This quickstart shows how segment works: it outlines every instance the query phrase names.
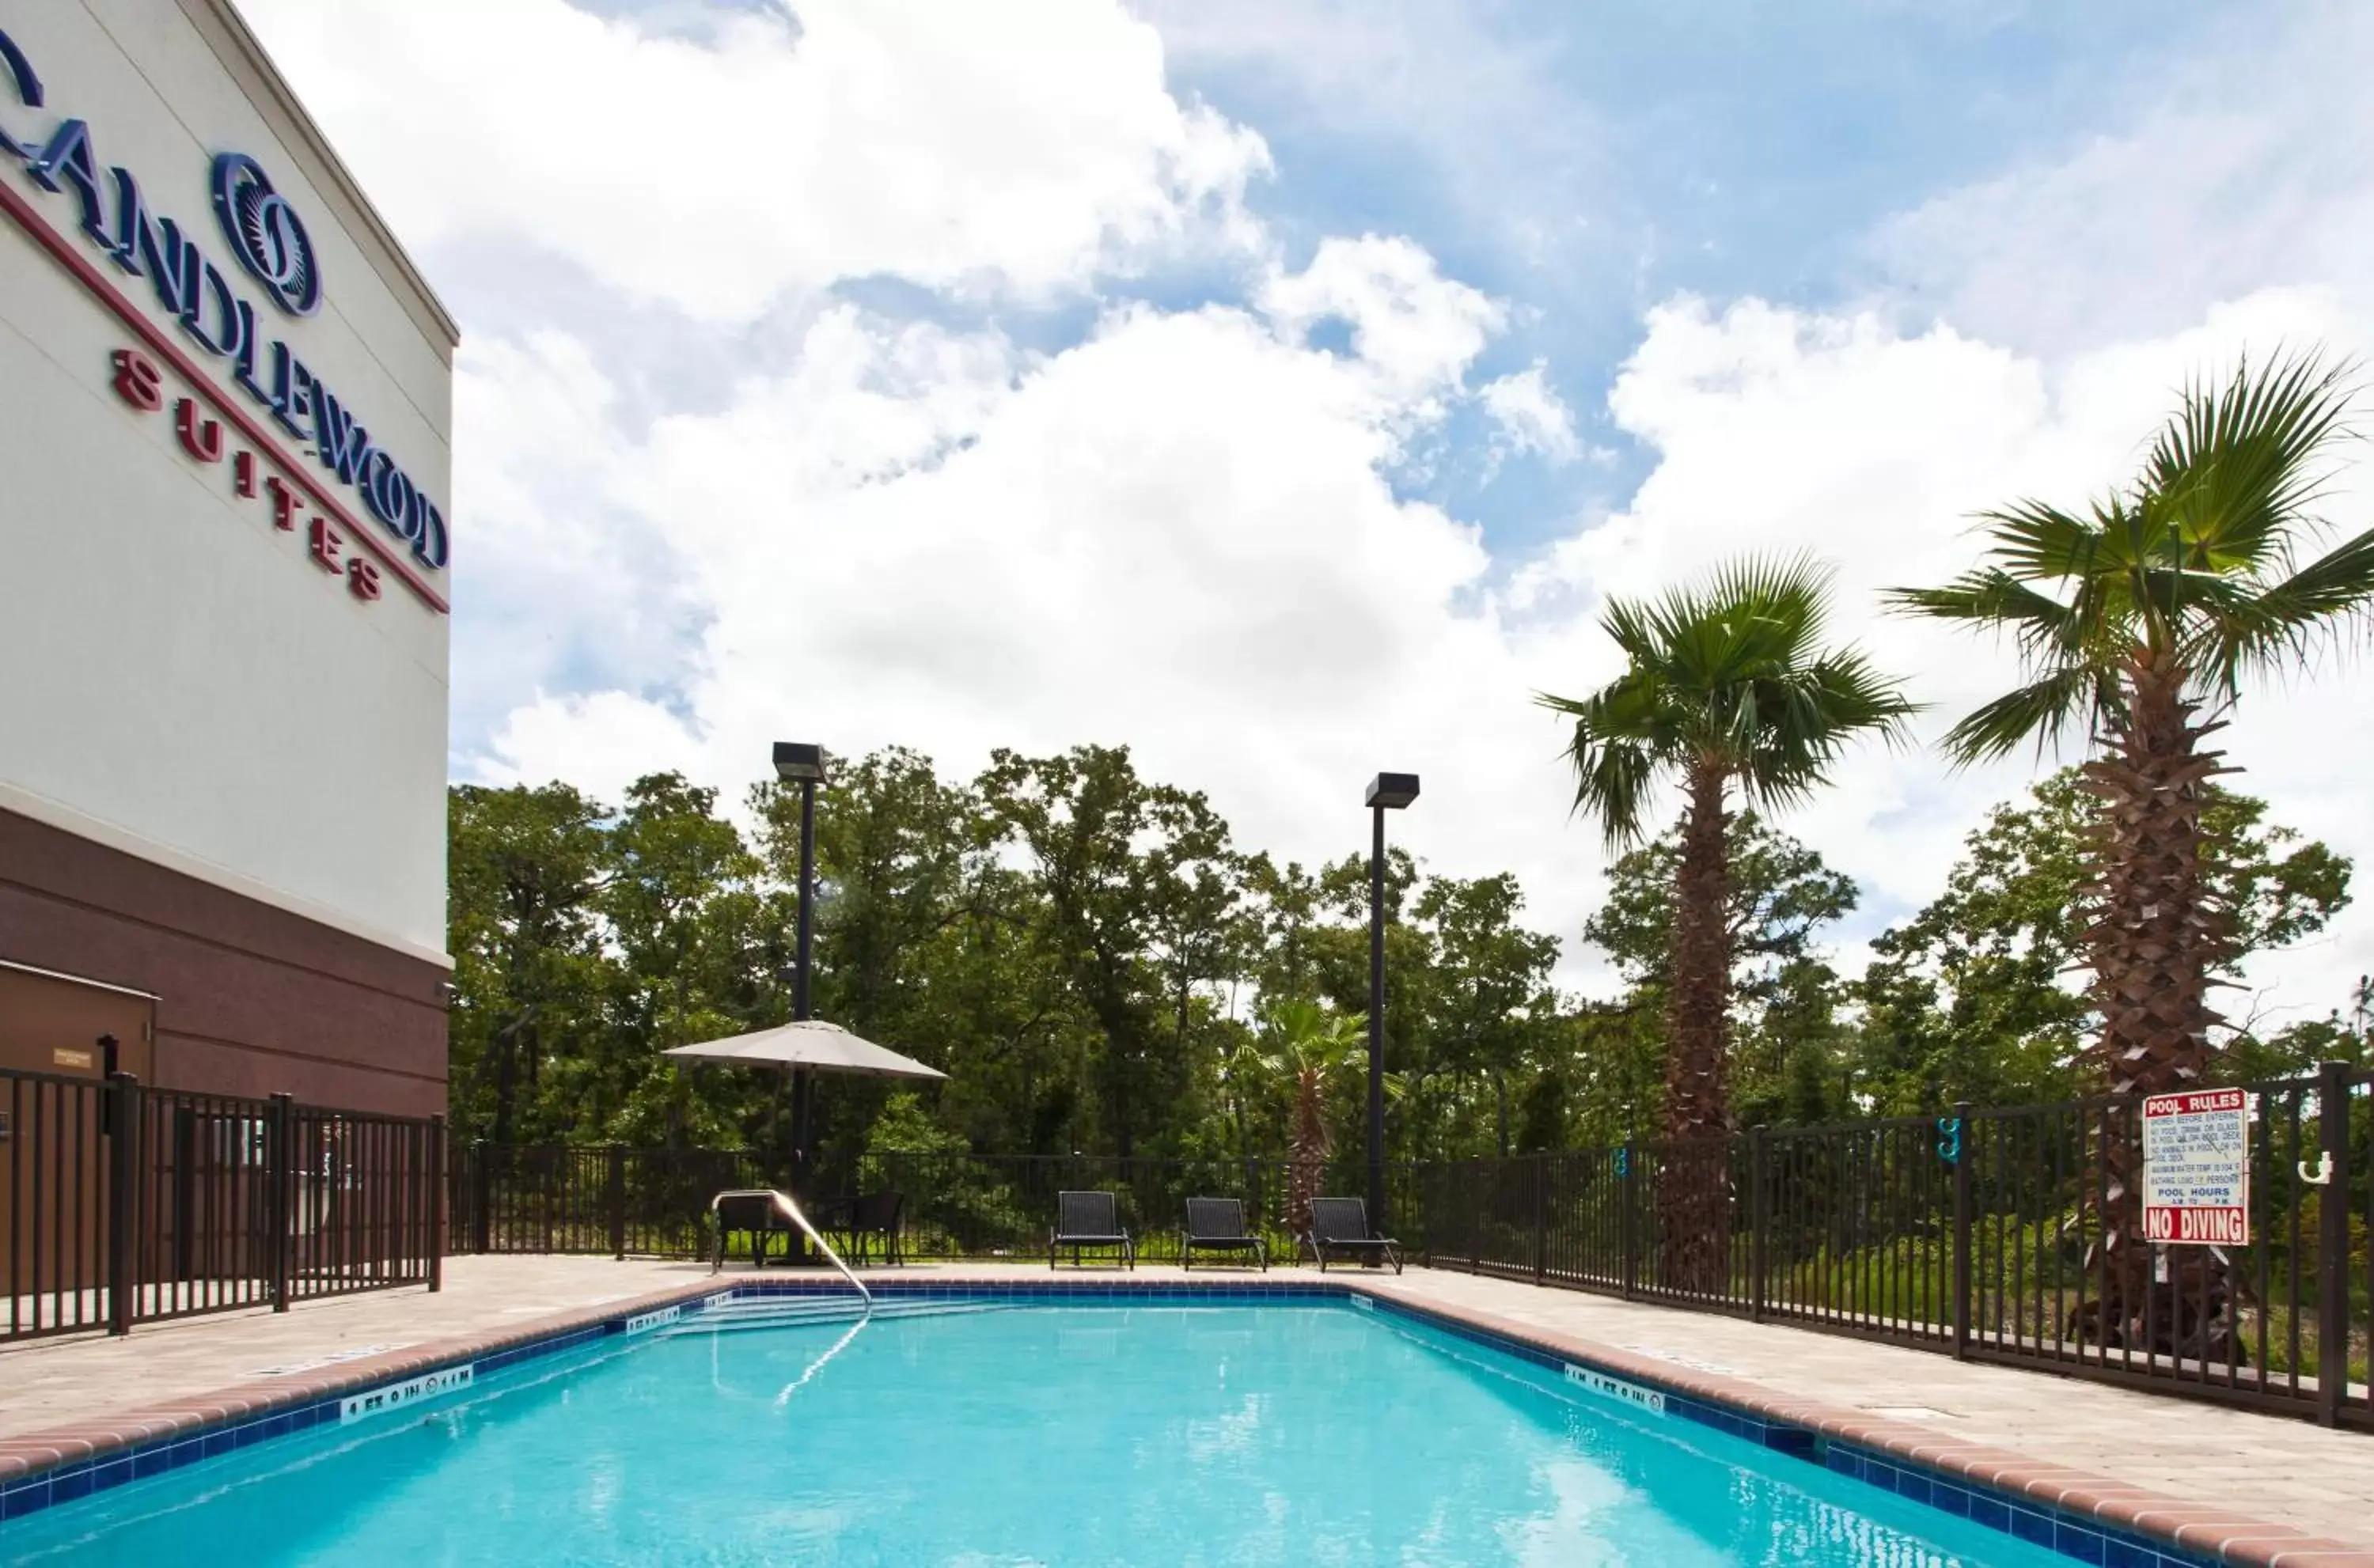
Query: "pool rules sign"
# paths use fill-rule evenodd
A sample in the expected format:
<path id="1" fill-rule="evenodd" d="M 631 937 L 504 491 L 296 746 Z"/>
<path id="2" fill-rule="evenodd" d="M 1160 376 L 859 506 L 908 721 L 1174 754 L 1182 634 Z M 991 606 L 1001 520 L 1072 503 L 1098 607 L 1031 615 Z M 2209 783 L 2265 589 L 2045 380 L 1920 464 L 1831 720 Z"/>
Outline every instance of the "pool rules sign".
<path id="1" fill-rule="evenodd" d="M 2151 1243 L 2237 1246 L 2248 1245 L 2249 1095 L 2239 1088 L 2151 1095 L 2144 1101 L 2145 1235 Z"/>

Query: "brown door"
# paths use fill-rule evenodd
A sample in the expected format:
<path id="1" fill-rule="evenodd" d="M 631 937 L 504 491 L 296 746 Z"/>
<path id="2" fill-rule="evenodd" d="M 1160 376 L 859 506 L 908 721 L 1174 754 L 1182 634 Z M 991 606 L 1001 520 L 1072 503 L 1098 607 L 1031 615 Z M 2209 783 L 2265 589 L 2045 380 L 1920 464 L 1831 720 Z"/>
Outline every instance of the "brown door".
<path id="1" fill-rule="evenodd" d="M 154 998 L 137 993 L 0 962 L 0 1331 L 24 1332 L 99 1321 L 104 1316 L 96 1288 L 103 1282 L 104 1144 L 100 1121 L 106 1059 L 102 1037 L 115 1038 L 117 1068 L 149 1081 L 154 1068 Z"/>

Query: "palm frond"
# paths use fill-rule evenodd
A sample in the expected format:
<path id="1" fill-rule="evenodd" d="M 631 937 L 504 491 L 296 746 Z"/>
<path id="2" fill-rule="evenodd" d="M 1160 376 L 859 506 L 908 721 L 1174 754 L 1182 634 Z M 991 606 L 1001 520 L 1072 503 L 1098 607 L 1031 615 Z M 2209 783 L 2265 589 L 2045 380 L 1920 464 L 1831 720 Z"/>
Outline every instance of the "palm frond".
<path id="1" fill-rule="evenodd" d="M 2106 673 L 2081 663 L 2070 663 L 1978 708 L 1951 727 L 1940 743 L 1957 766 L 1969 766 L 2006 755 L 2027 740 L 2035 739 L 2039 748 L 2058 743 L 2073 725 L 2115 700 L 2116 694 Z"/>
<path id="2" fill-rule="evenodd" d="M 1997 567 L 1976 569 L 1937 589 L 1892 589 L 1884 596 L 1894 608 L 1928 617 L 1984 623 L 2012 631 L 2024 651 L 2073 651 L 2083 638 L 2085 619 L 2082 604 L 2058 600 Z"/>
<path id="3" fill-rule="evenodd" d="M 2328 365 L 2318 355 L 2278 356 L 2258 368 L 2245 356 L 2225 383 L 2193 382 L 2185 387 L 2179 410 L 2161 432 L 2146 461 L 2143 486 L 2171 506 L 2186 549 L 2201 569 L 2223 573 L 2286 569 L 2302 533 L 2315 528 L 2308 511 L 2326 491 L 2335 448 L 2355 436 L 2349 423 L 2353 365 Z"/>
<path id="4" fill-rule="evenodd" d="M 1879 673 L 1862 652 L 1851 649 L 1825 654 L 1809 664 L 1766 684 L 1757 725 L 1759 744 L 1746 754 L 1737 772 L 1754 804 L 1771 811 L 1799 803 L 1828 778 L 1830 768 L 1851 740 L 1871 734 L 1893 748 L 1909 738 L 1909 720 L 1923 707 L 1907 697 L 1898 683 Z"/>
<path id="5" fill-rule="evenodd" d="M 1859 652 L 1823 649 L 1831 570 L 1804 556 L 1730 562 L 1702 580 L 1648 601 L 1611 602 L 1601 623 L 1628 658 L 1626 673 L 1588 698 L 1538 697 L 1542 705 L 1574 720 L 1567 755 L 1576 773 L 1575 812 L 1597 819 L 1612 848 L 1636 842 L 1644 835 L 1649 795 L 1660 772 L 1710 764 L 1773 804 L 1799 799 L 1819 782 L 1850 737 L 1873 731 L 1895 740 L 1914 706 Z"/>
<path id="6" fill-rule="evenodd" d="M 2032 736 L 2041 746 L 2062 738 L 2082 715 L 2095 720 L 2121 705 L 2126 676 L 2136 668 L 2176 669 L 2195 695 L 2232 697 L 2243 674 L 2302 660 L 2334 622 L 2360 615 L 2374 599 L 2374 545 L 2355 540 L 2296 572 L 2292 565 L 2300 542 L 2322 531 L 2309 510 L 2324 491 L 2337 445 L 2351 438 L 2349 367 L 2328 367 L 2318 356 L 2278 356 L 2262 365 L 2245 358 L 2227 380 L 2190 384 L 2133 484 L 2094 501 L 2083 516 L 2032 500 L 1984 514 L 1990 542 L 1982 566 L 1939 588 L 1898 590 L 1889 599 L 1899 611 L 2004 629 L 2017 637 L 2026 685 L 1964 719 L 1946 735 L 1946 749 L 1964 764 L 2006 752 Z"/>
<path id="7" fill-rule="evenodd" d="M 2243 674 L 2263 674 L 2312 658 L 2320 644 L 2340 634 L 2350 622 L 2365 623 L 2374 612 L 2374 530 L 2368 530 L 2279 580 L 2253 593 L 2240 585 L 2225 585 L 2235 591 L 2202 596 L 2204 626 L 2194 657 L 2205 674 L 2227 696 L 2238 692 Z"/>
<path id="8" fill-rule="evenodd" d="M 1990 553 L 2002 569 L 2015 578 L 2028 580 L 2047 580 L 2084 576 L 2091 571 L 2110 532 L 2104 509 L 2111 502 L 2098 503 L 2095 517 L 2086 520 L 2038 501 L 2025 500 L 2003 509 L 1980 513 L 1994 544 Z"/>
<path id="9" fill-rule="evenodd" d="M 1648 798 L 1658 768 L 1672 744 L 1670 736 L 1661 741 L 1656 725 L 1610 723 L 1609 708 L 1638 706 L 1636 682 L 1631 692 L 1618 693 L 1612 687 L 1590 698 L 1573 699 L 1537 693 L 1539 705 L 1574 718 L 1574 732 L 1564 753 L 1574 767 L 1576 785 L 1571 812 L 1598 821 L 1611 851 L 1635 844 L 1646 836 Z"/>

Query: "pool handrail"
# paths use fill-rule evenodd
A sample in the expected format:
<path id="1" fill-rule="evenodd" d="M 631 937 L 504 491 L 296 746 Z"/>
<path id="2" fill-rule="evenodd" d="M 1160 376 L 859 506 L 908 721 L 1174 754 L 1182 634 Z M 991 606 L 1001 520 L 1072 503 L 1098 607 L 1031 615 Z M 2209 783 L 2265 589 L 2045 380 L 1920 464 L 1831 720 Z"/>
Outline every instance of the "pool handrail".
<path id="1" fill-rule="evenodd" d="M 870 1316 L 875 1304 L 870 1291 L 812 1224 L 793 1199 L 781 1189 L 764 1188 L 760 1189 L 728 1189 L 714 1195 L 710 1207 L 713 1215 L 726 1199 L 764 1198 L 771 1200 L 773 1207 L 793 1223 L 856 1291 L 864 1303 L 865 1314 Z M 720 1257 L 722 1268 L 723 1248 L 721 1244 Z"/>

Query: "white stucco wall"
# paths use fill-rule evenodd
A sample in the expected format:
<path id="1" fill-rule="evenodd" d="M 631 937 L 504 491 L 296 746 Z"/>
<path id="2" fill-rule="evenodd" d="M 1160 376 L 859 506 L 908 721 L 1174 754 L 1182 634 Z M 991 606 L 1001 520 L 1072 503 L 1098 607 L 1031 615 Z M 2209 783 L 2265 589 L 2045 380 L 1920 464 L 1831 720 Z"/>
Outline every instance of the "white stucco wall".
<path id="1" fill-rule="evenodd" d="M 167 367 L 162 412 L 137 413 L 112 392 L 111 357 L 138 338 L 14 221 L 0 215 L 0 804 L 376 939 L 434 955 L 444 942 L 444 813 L 449 618 L 385 573 L 382 598 L 365 603 L 312 558 L 306 530 L 276 531 L 269 496 L 235 496 L 231 462 L 199 463 L 176 440 L 172 401 L 193 390 Z M 36 148 L 68 117 L 88 120 L 100 164 L 131 170 L 152 216 L 172 217 L 253 308 L 261 335 L 284 339 L 445 512 L 458 556 L 468 544 L 450 495 L 450 351 L 382 241 L 350 232 L 305 171 L 322 159 L 292 151 L 193 16 L 170 0 L 0 0 L 0 23 L 42 78 L 45 106 L 28 109 L 0 69 L 0 130 Z M 325 297 L 317 315 L 293 318 L 238 265 L 210 205 L 209 164 L 222 150 L 251 154 L 303 217 L 321 263 Z M 122 274 L 81 231 L 72 191 L 47 192 L 0 148 L 0 179 L 160 328 L 356 520 L 428 583 L 450 598 L 450 571 L 427 571 L 232 380 L 229 363 L 194 350 L 143 278 Z M 255 445 L 225 427 L 233 451 Z M 280 466 L 259 451 L 258 478 Z"/>

